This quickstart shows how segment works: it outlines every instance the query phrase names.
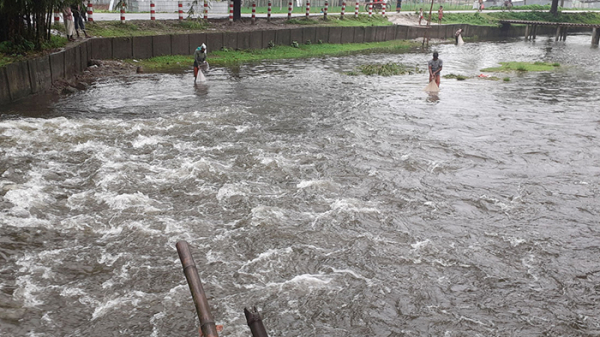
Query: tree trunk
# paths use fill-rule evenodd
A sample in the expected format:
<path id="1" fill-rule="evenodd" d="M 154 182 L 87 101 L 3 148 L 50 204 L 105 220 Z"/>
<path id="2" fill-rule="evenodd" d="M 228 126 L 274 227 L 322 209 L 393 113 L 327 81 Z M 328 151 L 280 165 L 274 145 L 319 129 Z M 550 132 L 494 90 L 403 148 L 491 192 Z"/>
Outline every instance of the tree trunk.
<path id="1" fill-rule="evenodd" d="M 560 0 L 552 0 L 551 9 L 550 8 L 550 13 L 554 13 L 552 14 L 556 15 L 558 14 L 558 1 Z"/>

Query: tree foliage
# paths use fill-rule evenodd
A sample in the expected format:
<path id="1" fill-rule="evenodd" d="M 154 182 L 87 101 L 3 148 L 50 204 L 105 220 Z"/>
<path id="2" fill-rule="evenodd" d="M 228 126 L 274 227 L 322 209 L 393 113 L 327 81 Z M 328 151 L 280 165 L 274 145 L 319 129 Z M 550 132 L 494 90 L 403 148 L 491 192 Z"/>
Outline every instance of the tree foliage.
<path id="1" fill-rule="evenodd" d="M 8 41 L 15 46 L 32 45 L 34 48 L 39 50 L 44 42 L 50 40 L 50 32 L 54 10 L 60 10 L 66 6 L 76 3 L 79 0 L 0 0 L 0 42 Z"/>

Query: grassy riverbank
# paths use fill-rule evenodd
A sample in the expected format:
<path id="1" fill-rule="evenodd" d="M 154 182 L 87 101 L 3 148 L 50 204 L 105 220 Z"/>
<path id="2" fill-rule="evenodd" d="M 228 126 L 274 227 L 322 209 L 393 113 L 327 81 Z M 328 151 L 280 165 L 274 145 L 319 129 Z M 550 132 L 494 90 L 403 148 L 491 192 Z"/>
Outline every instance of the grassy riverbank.
<path id="1" fill-rule="evenodd" d="M 384 26 L 394 24 L 386 18 L 379 16 L 374 16 L 370 18 L 366 15 L 359 15 L 358 19 L 350 16 L 341 21 L 339 17 L 331 16 L 326 21 L 321 17 L 318 18 L 314 17 L 308 20 L 303 18 L 295 18 L 291 20 L 283 19 L 273 19 L 271 24 L 264 19 L 258 19 L 256 25 L 251 25 L 250 20 L 246 19 L 241 22 L 237 22 L 232 25 L 225 19 L 208 21 L 192 19 L 182 21 L 176 20 L 158 20 L 154 21 L 146 20 L 133 20 L 122 23 L 119 21 L 97 21 L 93 24 L 88 24 L 86 28 L 89 34 L 94 36 L 109 37 L 141 36 L 171 34 L 181 34 L 214 31 L 242 31 L 262 29 L 272 29 L 278 26 L 282 28 L 300 26 Z M 65 30 L 60 24 L 56 29 Z"/>
<path id="2" fill-rule="evenodd" d="M 353 44 L 322 44 L 300 45 L 296 48 L 291 46 L 276 46 L 272 48 L 257 50 L 238 51 L 224 50 L 211 52 L 208 57 L 208 61 L 211 66 L 230 66 L 259 61 L 268 60 L 294 59 L 320 57 L 325 56 L 339 56 L 370 52 L 399 52 L 408 51 L 421 44 L 409 41 L 398 41 L 393 41 Z M 162 71 L 169 70 L 186 69 L 190 68 L 193 63 L 193 56 L 179 55 L 177 56 L 167 56 L 157 57 L 145 60 L 127 60 L 127 62 L 141 66 L 148 71 Z"/>
<path id="3" fill-rule="evenodd" d="M 576 23 L 595 24 L 600 24 L 600 12 L 584 12 L 570 13 L 560 12 L 556 16 L 548 12 L 537 11 L 527 12 L 509 11 L 503 12 L 500 11 L 491 13 L 448 13 L 444 15 L 443 24 L 466 24 L 484 26 L 497 26 L 499 20 L 520 20 L 537 21 L 560 22 Z"/>

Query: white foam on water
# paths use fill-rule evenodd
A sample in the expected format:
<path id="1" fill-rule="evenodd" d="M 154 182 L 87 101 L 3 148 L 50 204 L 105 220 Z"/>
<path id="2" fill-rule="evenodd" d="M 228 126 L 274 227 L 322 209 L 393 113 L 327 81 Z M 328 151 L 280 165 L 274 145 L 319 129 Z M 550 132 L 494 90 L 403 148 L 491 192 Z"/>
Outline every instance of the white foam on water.
<path id="1" fill-rule="evenodd" d="M 102 302 L 98 301 L 91 318 L 92 322 L 93 321 L 103 316 L 112 311 L 119 311 L 123 305 L 128 305 L 137 306 L 141 301 L 143 299 L 152 296 L 144 292 L 138 291 L 134 291 L 126 294 L 127 295 L 106 300 Z"/>
<path id="2" fill-rule="evenodd" d="M 331 267 L 332 271 L 336 273 L 347 274 L 349 274 L 353 276 L 354 278 L 363 280 L 368 284 L 366 285 L 370 287 L 376 284 L 372 281 L 372 280 L 361 275 L 357 273 L 352 270 L 348 269 L 338 269 Z"/>
<path id="3" fill-rule="evenodd" d="M 141 148 L 145 146 L 154 146 L 165 140 L 165 138 L 163 137 L 153 136 L 147 137 L 143 135 L 138 135 L 138 136 L 132 143 L 133 148 Z"/>
<path id="4" fill-rule="evenodd" d="M 5 200 L 13 204 L 13 208 L 16 213 L 22 216 L 24 210 L 30 211 L 29 210 L 34 207 L 39 207 L 41 208 L 48 207 L 56 201 L 50 195 L 44 192 L 44 187 L 48 185 L 48 184 L 39 172 L 31 171 L 28 173 L 29 180 L 23 184 L 15 186 L 6 192 L 4 196 Z"/>
<path id="5" fill-rule="evenodd" d="M 301 274 L 303 275 L 298 275 L 291 279 L 281 282 L 270 282 L 265 285 L 268 287 L 278 287 L 281 289 L 286 286 L 290 286 L 296 288 L 301 288 L 306 289 L 326 287 L 333 279 L 320 274 Z"/>
<path id="6" fill-rule="evenodd" d="M 333 210 L 344 212 L 367 213 L 380 213 L 379 209 L 372 207 L 366 207 L 366 202 L 357 199 L 351 198 L 346 198 L 342 199 L 338 199 L 333 202 L 330 206 Z"/>
<path id="7" fill-rule="evenodd" d="M 527 240 L 525 239 L 520 238 L 516 237 L 512 237 L 502 236 L 502 239 L 505 241 L 510 243 L 512 247 L 515 247 L 523 243 L 527 242 Z"/>
<path id="8" fill-rule="evenodd" d="M 27 275 L 22 275 L 16 278 L 16 283 L 15 281 L 16 288 L 13 294 L 15 300 L 23 302 L 24 307 L 28 307 L 32 308 L 43 305 L 45 303 L 39 299 L 38 294 L 43 293 L 43 289 L 37 286 L 33 279 L 33 275 L 25 274 Z"/>
<path id="9" fill-rule="evenodd" d="M 260 254 L 255 258 L 251 260 L 246 262 L 240 267 L 239 271 L 241 271 L 246 267 L 255 263 L 261 262 L 265 260 L 268 260 L 275 257 L 280 257 L 283 255 L 290 255 L 293 251 L 294 250 L 290 247 L 286 247 L 288 248 L 278 249 L 270 249 Z"/>
<path id="10" fill-rule="evenodd" d="M 157 322 L 161 320 L 165 317 L 166 317 L 166 313 L 162 312 L 160 312 L 155 314 L 151 317 L 150 322 L 152 324 L 153 328 L 151 335 L 151 337 L 158 337 L 159 335 L 158 327 L 157 326 Z"/>
<path id="11" fill-rule="evenodd" d="M 411 244 L 411 247 L 415 250 L 420 250 L 426 247 L 431 244 L 431 241 L 428 239 L 425 240 L 416 242 L 417 243 Z"/>
<path id="12" fill-rule="evenodd" d="M 98 263 L 107 266 L 112 266 L 117 260 L 125 255 L 124 253 L 112 254 L 105 251 L 103 253 L 102 251 L 100 258 L 98 259 Z"/>
<path id="13" fill-rule="evenodd" d="M 216 197 L 218 201 L 222 201 L 224 199 L 228 199 L 234 196 L 246 196 L 248 192 L 248 188 L 242 184 L 224 184 L 219 190 Z"/>
<path id="14" fill-rule="evenodd" d="M 61 290 L 60 294 L 61 296 L 66 297 L 84 296 L 87 295 L 85 291 L 83 289 L 75 287 L 70 287 L 66 286 Z"/>
<path id="15" fill-rule="evenodd" d="M 98 200 L 104 202 L 113 210 L 125 210 L 131 208 L 138 208 L 145 213 L 158 212 L 162 210 L 158 208 L 151 205 L 153 204 L 157 205 L 161 204 L 157 201 L 140 192 L 138 192 L 131 194 L 119 194 L 107 192 L 103 193 L 96 193 L 95 195 Z"/>
<path id="16" fill-rule="evenodd" d="M 235 127 L 236 131 L 236 133 L 242 133 L 248 130 L 249 128 L 250 130 L 250 127 L 246 125 L 239 125 Z"/>
<path id="17" fill-rule="evenodd" d="M 266 220 L 270 224 L 275 224 L 273 225 L 280 224 L 286 218 L 284 212 L 278 208 L 265 206 L 259 206 L 252 209 L 251 212 L 252 215 L 251 222 L 253 226 L 257 226 L 265 223 Z"/>
<path id="18" fill-rule="evenodd" d="M 339 188 L 339 185 L 330 180 L 304 180 L 299 182 L 296 186 L 299 189 L 304 189 L 313 187 L 318 189 L 331 190 L 335 190 Z"/>

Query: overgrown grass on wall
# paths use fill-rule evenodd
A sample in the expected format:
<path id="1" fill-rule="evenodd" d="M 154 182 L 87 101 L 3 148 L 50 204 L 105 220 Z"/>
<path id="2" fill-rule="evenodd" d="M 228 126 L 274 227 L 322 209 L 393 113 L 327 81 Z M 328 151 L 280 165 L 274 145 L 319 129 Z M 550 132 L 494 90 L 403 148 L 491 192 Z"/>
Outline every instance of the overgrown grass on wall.
<path id="1" fill-rule="evenodd" d="M 408 51 L 416 47 L 421 44 L 408 41 L 396 40 L 392 41 L 352 44 L 298 44 L 297 47 L 289 46 L 276 46 L 267 49 L 235 51 L 231 50 L 226 50 L 214 51 L 209 54 L 208 61 L 211 66 L 232 66 L 244 63 L 258 62 L 265 60 L 297 59 L 327 56 L 336 56 L 349 55 L 357 53 L 372 52 L 399 52 Z M 191 67 L 193 63 L 193 56 L 189 55 L 182 55 L 180 56 L 166 56 L 156 57 L 145 60 L 137 60 L 136 65 L 140 65 L 149 70 L 185 69 Z"/>

